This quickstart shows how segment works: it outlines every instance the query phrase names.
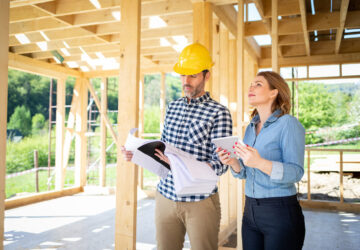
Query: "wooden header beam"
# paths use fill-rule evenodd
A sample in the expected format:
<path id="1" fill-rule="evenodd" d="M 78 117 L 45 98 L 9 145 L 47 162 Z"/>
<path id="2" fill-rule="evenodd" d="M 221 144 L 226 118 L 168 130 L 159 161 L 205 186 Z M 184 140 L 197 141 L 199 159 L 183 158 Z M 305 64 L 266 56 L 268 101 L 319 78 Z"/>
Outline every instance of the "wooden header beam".
<path id="1" fill-rule="evenodd" d="M 19 55 L 9 52 L 8 55 L 9 59 L 8 61 L 9 65 L 8 66 L 13 69 L 19 70 L 44 76 L 51 77 L 60 78 L 68 76 L 80 77 L 82 73 L 76 70 L 67 68 L 57 65 L 55 65 L 44 62 L 37 60 L 24 56 Z"/>

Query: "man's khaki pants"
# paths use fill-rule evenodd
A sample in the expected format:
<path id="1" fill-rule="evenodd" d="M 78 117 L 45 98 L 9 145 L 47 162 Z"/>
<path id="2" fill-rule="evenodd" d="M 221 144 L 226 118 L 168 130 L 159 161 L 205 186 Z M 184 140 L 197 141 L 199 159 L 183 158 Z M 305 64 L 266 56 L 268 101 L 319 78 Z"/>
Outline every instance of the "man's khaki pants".
<path id="1" fill-rule="evenodd" d="M 221 213 L 220 210 L 219 194 L 217 193 L 204 200 L 196 202 L 175 202 L 164 197 L 158 192 L 156 192 L 156 205 L 155 214 L 156 228 L 157 250 L 181 250 L 184 242 L 185 234 L 187 232 L 190 240 L 191 250 L 218 250 L 218 237 Z"/>

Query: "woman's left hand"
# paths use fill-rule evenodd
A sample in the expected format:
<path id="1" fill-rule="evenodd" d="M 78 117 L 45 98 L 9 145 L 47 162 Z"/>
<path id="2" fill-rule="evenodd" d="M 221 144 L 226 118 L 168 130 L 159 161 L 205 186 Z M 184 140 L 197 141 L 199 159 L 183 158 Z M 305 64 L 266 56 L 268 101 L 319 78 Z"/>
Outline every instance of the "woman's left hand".
<path id="1" fill-rule="evenodd" d="M 156 156 L 161 160 L 165 162 L 169 165 L 170 165 L 170 161 L 167 156 L 164 155 L 159 149 L 155 149 L 156 152 L 155 155 Z"/>
<path id="2" fill-rule="evenodd" d="M 240 145 L 238 142 L 235 146 L 236 152 L 236 153 L 242 160 L 245 165 L 252 168 L 258 168 L 259 164 L 261 164 L 261 163 L 263 159 L 255 148 L 253 148 L 247 145 L 247 146 Z"/>

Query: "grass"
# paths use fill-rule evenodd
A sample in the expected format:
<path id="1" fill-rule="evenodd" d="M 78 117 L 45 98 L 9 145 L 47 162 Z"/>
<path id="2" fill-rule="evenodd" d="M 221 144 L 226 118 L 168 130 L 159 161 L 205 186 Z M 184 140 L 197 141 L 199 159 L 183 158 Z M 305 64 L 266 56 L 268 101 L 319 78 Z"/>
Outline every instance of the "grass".
<path id="1" fill-rule="evenodd" d="M 36 187 L 35 180 L 35 173 L 30 173 L 19 176 L 17 176 L 7 179 L 6 180 L 6 199 L 14 196 L 17 194 L 34 193 L 36 192 L 35 185 Z M 48 190 L 47 182 L 48 178 L 48 171 L 39 171 L 39 192 L 49 191 Z M 74 170 L 69 170 L 66 174 L 65 183 L 65 187 L 68 187 L 74 185 Z M 53 176 L 50 186 L 50 190 L 54 190 L 55 186 L 55 180 Z"/>

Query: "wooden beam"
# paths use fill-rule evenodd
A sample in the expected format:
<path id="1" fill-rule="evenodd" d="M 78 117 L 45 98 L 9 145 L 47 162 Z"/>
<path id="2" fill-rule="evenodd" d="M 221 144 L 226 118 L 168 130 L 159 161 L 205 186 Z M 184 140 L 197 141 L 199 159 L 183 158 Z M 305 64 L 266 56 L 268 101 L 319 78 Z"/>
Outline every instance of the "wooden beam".
<path id="1" fill-rule="evenodd" d="M 221 84 L 220 91 L 220 103 L 225 106 L 228 107 L 229 89 L 229 31 L 222 25 L 220 25 L 220 48 L 219 73 L 221 81 L 220 84 Z M 228 221 L 225 223 L 228 224 Z"/>
<path id="2" fill-rule="evenodd" d="M 84 187 L 86 184 L 86 179 L 87 157 L 87 139 L 85 135 L 87 131 L 87 116 L 88 94 L 88 89 L 86 85 L 86 81 L 83 77 L 78 81 L 80 81 L 79 100 L 79 106 L 76 110 L 76 114 L 75 137 L 75 185 L 77 186 Z"/>
<path id="3" fill-rule="evenodd" d="M 65 131 L 65 111 L 66 89 L 66 78 L 61 78 L 57 79 L 56 100 L 57 100 L 56 109 L 56 136 L 55 169 L 56 174 L 55 177 L 55 190 L 62 190 L 64 186 L 65 175 L 63 173 L 64 147 Z"/>
<path id="4" fill-rule="evenodd" d="M 145 83 L 145 75 L 143 74 L 141 74 L 139 84 L 139 124 L 138 126 L 139 130 L 139 135 L 142 135 L 144 132 L 144 103 Z M 144 188 L 144 169 L 141 167 L 140 166 L 138 180 L 138 185 L 142 191 Z"/>
<path id="5" fill-rule="evenodd" d="M 8 26 L 9 18 L 9 0 L 0 1 L 0 36 L 2 40 L 0 44 L 0 104 L 2 108 L 0 110 L 0 249 L 3 249 L 4 235 L 4 212 L 5 206 L 4 202 L 5 198 L 5 192 L 6 184 L 5 186 L 6 176 L 6 153 L 7 131 L 7 111 L 8 89 L 8 52 L 9 24 Z"/>
<path id="6" fill-rule="evenodd" d="M 278 15 L 281 16 L 289 16 L 296 15 L 300 14 L 299 3 L 298 5 L 298 0 L 278 0 Z M 271 18 L 272 16 L 272 0 L 265 0 L 264 3 L 264 17 L 267 18 Z"/>
<path id="7" fill-rule="evenodd" d="M 298 66 L 315 65 L 339 64 L 342 63 L 356 63 L 360 62 L 360 53 L 350 53 L 346 54 L 343 54 L 313 55 L 309 57 L 308 56 L 304 56 L 285 58 L 280 58 L 279 61 L 279 66 L 282 67 Z M 259 67 L 262 68 L 267 68 L 271 67 L 271 60 L 270 58 L 266 58 L 264 59 L 260 59 L 259 62 Z"/>
<path id="8" fill-rule="evenodd" d="M 299 3 L 301 15 L 301 20 L 303 31 L 305 44 L 307 57 L 308 56 L 310 56 L 310 48 L 309 35 L 307 29 L 307 19 L 306 11 L 305 0 L 299 0 Z"/>
<path id="9" fill-rule="evenodd" d="M 60 78 L 68 76 L 66 75 L 77 77 L 81 75 L 81 72 L 61 66 L 43 62 L 24 56 L 18 55 L 10 52 L 8 53 L 9 59 L 9 68 L 10 68 L 40 75 L 51 77 Z"/>
<path id="10" fill-rule="evenodd" d="M 278 55 L 278 0 L 275 0 L 271 1 L 272 18 L 271 27 L 272 27 L 271 31 L 272 47 L 271 45 L 272 51 L 271 50 L 272 61 L 272 71 L 277 72 L 279 72 Z"/>
<path id="11" fill-rule="evenodd" d="M 71 146 L 74 135 L 75 129 L 74 131 L 75 125 L 76 113 L 77 111 L 80 107 L 80 100 L 79 95 L 81 86 L 81 82 L 80 78 L 77 78 L 75 84 L 73 91 L 71 106 L 66 126 L 65 137 L 63 147 L 63 153 L 62 158 L 63 156 L 62 167 L 62 171 L 58 170 L 60 175 L 65 177 L 66 175 L 66 168 L 67 168 L 70 156 Z"/>
<path id="12" fill-rule="evenodd" d="M 20 0 L 14 1 L 12 0 L 10 3 L 10 8 L 19 7 L 30 5 L 42 3 L 56 1 L 54 0 Z"/>
<path id="13" fill-rule="evenodd" d="M 192 4 L 193 8 L 193 13 L 197 13 L 193 15 L 193 42 L 197 42 L 205 46 L 209 51 L 212 57 L 212 47 L 213 33 L 212 29 L 213 21 L 212 23 L 213 11 L 213 7 L 212 3 L 201 1 L 199 2 L 195 2 Z M 205 86 L 205 90 L 210 92 L 212 88 L 212 81 L 211 77 Z M 209 69 L 210 71 L 213 69 Z"/>
<path id="14" fill-rule="evenodd" d="M 120 45 L 120 68 L 119 79 L 127 79 L 119 81 L 118 102 L 118 125 L 118 136 L 120 143 L 124 143 L 131 128 L 138 126 L 139 100 L 139 86 L 140 64 L 140 40 L 141 18 L 141 0 L 121 0 L 121 22 L 119 27 L 121 44 Z M 137 191 L 138 167 L 130 162 L 126 162 L 118 150 L 117 161 L 116 204 L 115 241 L 115 249 L 136 249 L 136 233 Z M 127 116 L 127 122 L 125 123 L 121 120 Z"/>
<path id="15" fill-rule="evenodd" d="M 345 23 L 346 19 L 346 14 L 347 16 L 349 1 L 351 0 L 343 0 L 341 1 L 340 12 L 340 26 L 337 30 L 336 35 L 335 49 L 335 53 L 338 54 L 340 49 L 341 40 L 342 40 Z"/>
<path id="16" fill-rule="evenodd" d="M 28 195 L 24 197 L 19 197 L 7 199 L 5 201 L 5 209 L 11 209 L 22 206 L 29 205 L 35 203 L 44 201 L 57 198 L 76 194 L 84 191 L 82 187 L 72 187 L 70 188 L 65 188 L 61 190 L 44 192 Z"/>
<path id="17" fill-rule="evenodd" d="M 244 11 L 244 0 L 238 0 L 237 30 L 237 78 L 237 126 L 236 130 L 237 134 L 241 139 L 243 136 L 243 130 L 242 126 L 244 118 L 244 74 L 245 76 L 244 68 L 245 60 L 244 62 L 245 54 L 245 34 Z M 243 188 L 242 181 L 238 180 L 237 183 L 237 245 L 237 249 L 240 250 L 242 249 L 242 233 L 241 233 L 243 213 L 243 198 L 242 198 L 244 190 Z"/>
<path id="18" fill-rule="evenodd" d="M 102 113 L 100 114 L 101 116 L 100 129 L 100 160 L 99 177 L 100 181 L 99 184 L 102 188 L 106 186 L 106 159 L 107 135 L 107 131 L 105 119 L 104 114 L 106 114 L 108 109 L 107 107 L 108 105 L 107 99 L 108 85 L 108 79 L 102 76 L 101 81 L 101 107 Z"/>
<path id="19" fill-rule="evenodd" d="M 212 84 L 211 97 L 218 102 L 220 102 L 220 86 L 221 82 L 220 73 L 220 33 L 220 20 L 217 18 L 213 18 L 213 47 L 212 58 L 214 62 L 214 65 L 212 69 Z"/>
<path id="20" fill-rule="evenodd" d="M 168 15 L 184 13 L 188 13 L 192 11 L 192 6 L 191 1 L 166 0 L 168 1 L 156 1 L 152 2 L 152 1 L 145 2 L 141 5 L 141 9 L 142 17 L 157 16 Z"/>
<path id="21" fill-rule="evenodd" d="M 164 125 L 165 114 L 166 108 L 166 76 L 165 72 L 163 72 L 162 71 L 161 76 L 160 97 L 160 129 L 161 133 Z"/>

